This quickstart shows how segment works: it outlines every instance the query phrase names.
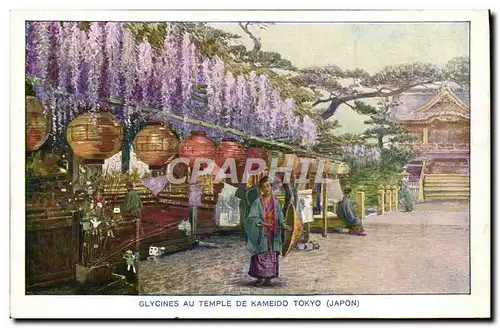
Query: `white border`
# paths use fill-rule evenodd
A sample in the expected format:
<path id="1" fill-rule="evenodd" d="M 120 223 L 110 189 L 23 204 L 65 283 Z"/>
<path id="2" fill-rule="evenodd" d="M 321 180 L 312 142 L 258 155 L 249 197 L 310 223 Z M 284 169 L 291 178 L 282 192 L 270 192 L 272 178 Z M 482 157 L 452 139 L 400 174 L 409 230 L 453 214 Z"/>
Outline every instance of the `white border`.
<path id="1" fill-rule="evenodd" d="M 490 317 L 490 191 L 488 182 L 490 178 L 490 135 L 489 131 L 490 95 L 489 36 L 488 15 L 486 11 L 276 11 L 247 12 L 243 11 L 174 11 L 20 11 L 11 13 L 11 72 L 10 77 L 11 95 L 11 212 L 11 313 L 13 318 L 243 318 L 247 317 L 262 318 L 284 317 L 293 318 L 354 318 L 463 317 Z M 24 113 L 24 20 L 41 20 L 137 20 L 160 21 L 170 20 L 183 21 L 284 21 L 293 22 L 308 21 L 312 22 L 401 21 L 471 21 L 471 27 L 471 192 L 471 282 L 471 295 L 457 296 L 398 296 L 394 295 L 382 296 L 271 296 L 189 297 L 161 296 L 155 297 L 133 296 L 103 296 L 99 297 L 81 296 L 24 296 L 25 267 L 24 254 L 25 227 L 24 220 Z M 181 301 L 188 299 L 217 299 L 232 300 L 233 304 L 238 300 L 258 300 L 268 299 L 289 301 L 288 308 L 203 308 L 140 308 L 139 301 L 174 299 Z M 359 300 L 360 308 L 293 307 L 293 299 L 320 299 L 324 304 L 327 299 Z"/>

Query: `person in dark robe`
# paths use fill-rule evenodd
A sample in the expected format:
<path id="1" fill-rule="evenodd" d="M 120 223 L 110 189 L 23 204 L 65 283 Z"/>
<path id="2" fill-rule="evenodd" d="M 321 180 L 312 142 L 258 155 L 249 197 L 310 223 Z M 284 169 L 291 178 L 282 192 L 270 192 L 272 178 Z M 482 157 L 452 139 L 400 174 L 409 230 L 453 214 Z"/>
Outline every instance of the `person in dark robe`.
<path id="1" fill-rule="evenodd" d="M 347 186 L 344 190 L 343 200 L 338 204 L 338 214 L 341 220 L 342 219 L 349 230 L 349 233 L 357 235 L 366 236 L 366 232 L 364 230 L 363 223 L 361 219 L 357 218 L 354 210 L 348 198 L 351 193 L 351 188 Z"/>
<path id="2" fill-rule="evenodd" d="M 244 183 L 240 183 L 236 192 L 234 196 L 241 200 L 240 201 L 239 207 L 240 211 L 240 226 L 243 227 L 243 222 L 246 217 L 250 207 L 250 204 L 248 204 L 246 195 L 247 189 L 245 184 Z"/>
<path id="3" fill-rule="evenodd" d="M 411 193 L 408 187 L 405 182 L 402 179 L 400 182 L 400 189 L 398 193 L 399 203 L 399 204 L 403 209 L 404 212 L 411 212 L 413 209 L 413 201 Z"/>
<path id="4" fill-rule="evenodd" d="M 281 233 L 283 229 L 291 229 L 284 224 L 284 218 L 281 206 L 278 200 L 272 196 L 270 184 L 266 176 L 259 181 L 259 197 L 252 203 L 249 213 L 244 221 L 244 227 L 246 246 L 251 255 L 250 265 L 248 274 L 257 279 L 256 286 L 260 286 L 271 285 L 271 280 L 279 276 L 279 256 L 283 242 Z"/>
<path id="5" fill-rule="evenodd" d="M 126 186 L 128 191 L 125 198 L 124 202 L 121 207 L 121 212 L 123 215 L 127 215 L 139 218 L 141 218 L 143 205 L 141 199 L 137 193 L 134 189 L 134 185 L 132 182 L 128 182 Z"/>

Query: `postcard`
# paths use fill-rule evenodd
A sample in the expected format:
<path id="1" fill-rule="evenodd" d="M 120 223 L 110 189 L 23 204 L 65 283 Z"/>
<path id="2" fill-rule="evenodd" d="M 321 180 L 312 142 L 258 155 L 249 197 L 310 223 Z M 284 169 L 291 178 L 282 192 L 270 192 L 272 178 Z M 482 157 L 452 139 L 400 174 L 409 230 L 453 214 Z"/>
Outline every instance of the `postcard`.
<path id="1" fill-rule="evenodd" d="M 216 11 L 161 10 L 155 11 L 11 11 L 11 181 L 21 182 L 11 184 L 11 318 L 27 318 L 490 318 L 490 95 L 489 20 L 488 11 Z"/>

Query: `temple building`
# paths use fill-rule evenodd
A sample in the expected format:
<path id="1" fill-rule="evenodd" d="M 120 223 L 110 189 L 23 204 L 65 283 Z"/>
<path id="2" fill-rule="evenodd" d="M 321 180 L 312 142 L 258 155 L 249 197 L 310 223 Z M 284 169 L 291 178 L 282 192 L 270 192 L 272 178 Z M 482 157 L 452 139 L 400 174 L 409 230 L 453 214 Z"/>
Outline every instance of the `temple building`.
<path id="1" fill-rule="evenodd" d="M 413 145 L 417 155 L 407 166 L 410 187 L 414 190 L 414 197 L 420 201 L 424 200 L 441 199 L 439 200 L 469 199 L 469 188 L 470 124 L 469 120 L 470 110 L 469 92 L 459 88 L 443 84 L 437 88 L 422 88 L 403 93 L 397 97 L 399 104 L 391 114 L 393 119 L 404 125 L 417 138 Z"/>

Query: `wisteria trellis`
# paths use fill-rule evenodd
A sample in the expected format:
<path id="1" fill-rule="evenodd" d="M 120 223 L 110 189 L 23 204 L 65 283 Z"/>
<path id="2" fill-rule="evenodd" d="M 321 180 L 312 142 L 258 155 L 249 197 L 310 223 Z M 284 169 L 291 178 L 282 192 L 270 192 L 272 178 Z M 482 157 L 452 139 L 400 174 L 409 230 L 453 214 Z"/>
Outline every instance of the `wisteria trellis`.
<path id="1" fill-rule="evenodd" d="M 26 74 L 46 82 L 36 88 L 37 96 L 52 111 L 54 136 L 63 130 L 69 121 L 84 107 L 92 111 L 104 105 L 108 98 L 121 99 L 124 103 L 115 114 L 124 125 L 132 124 L 130 117 L 139 105 L 146 106 L 242 131 L 255 136 L 299 141 L 306 146 L 311 146 L 316 140 L 317 135 L 315 122 L 309 117 L 295 116 L 295 104 L 293 99 L 282 99 L 278 91 L 270 86 L 268 77 L 252 72 L 247 76 L 234 76 L 219 57 L 209 58 L 200 54 L 188 34 L 177 36 L 171 26 L 167 27 L 166 35 L 162 49 L 156 50 L 146 41 L 137 44 L 131 31 L 118 22 L 91 22 L 89 31 L 82 31 L 76 22 L 28 22 L 26 26 Z M 206 85 L 207 102 L 203 107 L 193 99 L 194 86 Z M 194 128 L 183 122 L 170 122 L 185 133 Z M 225 137 L 224 132 L 204 129 L 211 137 Z"/>

